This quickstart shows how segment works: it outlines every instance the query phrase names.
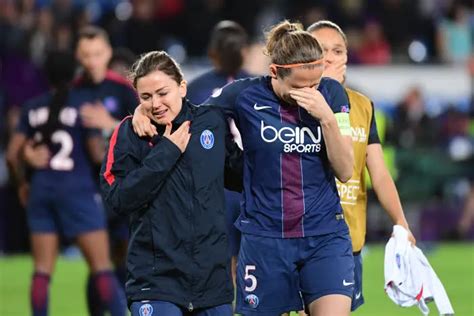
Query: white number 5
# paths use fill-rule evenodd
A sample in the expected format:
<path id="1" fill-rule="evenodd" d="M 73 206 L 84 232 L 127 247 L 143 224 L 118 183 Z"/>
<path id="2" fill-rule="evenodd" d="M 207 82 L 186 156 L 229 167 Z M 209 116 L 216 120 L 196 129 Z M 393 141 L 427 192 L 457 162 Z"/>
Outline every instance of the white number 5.
<path id="1" fill-rule="evenodd" d="M 256 269 L 255 265 L 246 265 L 245 268 L 245 276 L 244 278 L 246 281 L 249 280 L 251 281 L 251 285 L 245 287 L 245 291 L 250 292 L 254 291 L 256 289 L 257 285 L 257 280 L 255 276 L 249 273 L 252 271 L 256 270 Z"/>

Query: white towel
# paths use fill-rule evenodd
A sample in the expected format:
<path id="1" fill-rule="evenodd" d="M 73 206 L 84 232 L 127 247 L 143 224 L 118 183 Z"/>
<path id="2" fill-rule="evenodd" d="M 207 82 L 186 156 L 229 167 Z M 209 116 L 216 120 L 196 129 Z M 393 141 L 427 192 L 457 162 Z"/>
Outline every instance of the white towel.
<path id="1" fill-rule="evenodd" d="M 393 229 L 393 235 L 388 242 L 385 249 L 384 269 L 385 279 L 385 290 L 387 294 L 394 303 L 403 307 L 418 306 L 423 315 L 429 315 L 429 309 L 426 303 L 434 300 L 440 315 L 454 315 L 454 312 L 444 287 L 426 258 L 420 249 L 415 246 L 411 245 L 408 239 L 408 231 L 401 226 L 395 225 Z"/>

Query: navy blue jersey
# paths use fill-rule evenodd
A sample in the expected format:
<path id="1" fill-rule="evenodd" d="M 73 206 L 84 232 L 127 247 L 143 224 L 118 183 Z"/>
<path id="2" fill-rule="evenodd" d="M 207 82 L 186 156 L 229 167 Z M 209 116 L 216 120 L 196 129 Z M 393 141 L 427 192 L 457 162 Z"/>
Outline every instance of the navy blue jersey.
<path id="1" fill-rule="evenodd" d="M 115 72 L 108 70 L 105 78 L 101 83 L 95 84 L 85 79 L 85 77 L 81 77 L 75 80 L 74 84 L 74 88 L 85 102 L 93 103 L 98 101 L 102 102 L 105 107 L 108 111 L 115 119 L 120 120 L 129 115 L 133 114 L 136 107 L 139 103 L 137 96 L 134 89 L 128 81 L 120 75 Z"/>
<path id="2" fill-rule="evenodd" d="M 234 76 L 230 76 L 218 71 L 214 70 L 210 70 L 194 79 L 190 82 L 187 88 L 187 97 L 192 103 L 196 104 L 200 104 L 203 102 L 217 90 L 225 85 L 234 81 L 235 80 L 249 77 L 248 73 L 244 71 L 240 71 Z"/>
<path id="3" fill-rule="evenodd" d="M 47 142 L 51 155 L 50 163 L 48 168 L 35 171 L 31 180 L 32 184 L 43 185 L 55 185 L 81 187 L 86 189 L 97 188 L 93 179 L 91 164 L 86 150 L 85 141 L 86 137 L 99 133 L 93 130 L 83 128 L 79 114 L 79 108 L 83 101 L 80 95 L 72 89 L 69 93 L 66 105 L 62 108 L 59 114 L 59 125 L 51 134 L 50 140 L 44 140 L 40 130 L 47 123 L 49 115 L 49 105 L 52 97 L 51 93 L 47 93 L 29 101 L 22 107 L 20 119 L 16 130 L 37 142 Z"/>
<path id="4" fill-rule="evenodd" d="M 236 225 L 242 232 L 264 236 L 288 238 L 325 234 L 347 228 L 344 221 L 335 182 L 335 176 L 332 170 L 327 155 L 322 130 L 318 121 L 312 117 L 301 107 L 289 105 L 278 99 L 272 88 L 270 76 L 235 81 L 218 91 L 204 103 L 222 106 L 228 114 L 234 118 L 242 136 L 244 152 L 244 202 L 242 212 Z M 349 111 L 348 99 L 343 88 L 337 81 L 323 77 L 318 88 L 335 113 Z"/>

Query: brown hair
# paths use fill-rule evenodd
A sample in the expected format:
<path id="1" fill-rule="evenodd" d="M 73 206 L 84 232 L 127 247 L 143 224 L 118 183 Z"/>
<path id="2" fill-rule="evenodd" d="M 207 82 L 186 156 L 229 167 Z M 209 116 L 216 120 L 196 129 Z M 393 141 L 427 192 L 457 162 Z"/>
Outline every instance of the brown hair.
<path id="1" fill-rule="evenodd" d="M 99 27 L 91 25 L 89 25 L 80 29 L 79 33 L 78 34 L 78 42 L 82 39 L 91 39 L 100 38 L 104 40 L 108 45 L 110 45 L 110 41 L 107 32 L 103 29 Z"/>
<path id="2" fill-rule="evenodd" d="M 275 64 L 285 65 L 285 64 L 308 63 L 322 58 L 323 52 L 319 43 L 310 33 L 305 31 L 300 23 L 292 23 L 286 20 L 274 26 L 266 35 L 267 39 L 265 53 L 267 55 L 271 58 L 271 62 Z M 291 69 L 288 69 L 277 67 L 277 76 L 283 78 L 291 73 Z M 314 65 L 306 65 L 302 67 L 317 67 Z"/>
<path id="3" fill-rule="evenodd" d="M 336 31 L 340 34 L 343 39 L 346 46 L 347 48 L 348 44 L 348 43 L 346 35 L 338 25 L 328 20 L 323 20 L 316 22 L 311 25 L 307 28 L 307 31 L 311 33 L 318 30 L 325 28 L 330 28 Z"/>
<path id="4" fill-rule="evenodd" d="M 211 34 L 208 50 L 209 55 L 213 55 L 218 61 L 220 69 L 224 74 L 233 76 L 236 75 L 241 68 L 244 60 L 243 61 L 242 49 L 248 46 L 248 37 L 246 32 L 243 27 L 234 21 L 225 20 L 218 23 L 214 28 Z"/>
<path id="5" fill-rule="evenodd" d="M 145 76 L 154 71 L 158 70 L 164 73 L 174 79 L 179 85 L 183 80 L 183 75 L 181 70 L 179 66 L 173 58 L 168 55 L 165 51 L 151 51 L 140 56 L 140 58 L 136 61 L 132 67 L 131 75 L 130 76 L 134 86 L 136 89 L 137 82 L 139 79 Z"/>

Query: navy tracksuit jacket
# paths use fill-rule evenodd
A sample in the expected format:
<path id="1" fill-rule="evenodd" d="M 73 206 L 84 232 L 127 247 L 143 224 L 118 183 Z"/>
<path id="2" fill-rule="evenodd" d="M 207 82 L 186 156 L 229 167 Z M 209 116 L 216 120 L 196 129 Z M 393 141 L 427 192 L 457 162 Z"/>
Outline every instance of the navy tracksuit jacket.
<path id="1" fill-rule="evenodd" d="M 198 107 L 183 99 L 183 108 L 173 122 L 173 132 L 186 120 L 191 120 L 191 138 L 184 154 L 168 138 L 157 136 L 152 139 L 141 138 L 133 132 L 131 117 L 125 118 L 112 134 L 107 155 L 101 169 L 101 188 L 106 205 L 118 214 L 130 215 L 130 239 L 127 260 L 127 274 L 126 292 L 129 303 L 141 300 L 161 300 L 168 301 L 190 310 L 231 303 L 233 299 L 233 289 L 231 280 L 225 221 L 224 184 L 224 170 L 226 166 L 226 187 L 241 191 L 241 153 L 228 131 L 227 122 L 220 110 L 209 106 Z M 160 135 L 164 134 L 163 127 L 158 126 Z"/>

